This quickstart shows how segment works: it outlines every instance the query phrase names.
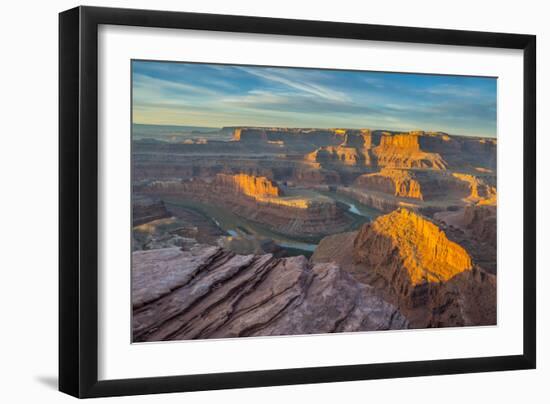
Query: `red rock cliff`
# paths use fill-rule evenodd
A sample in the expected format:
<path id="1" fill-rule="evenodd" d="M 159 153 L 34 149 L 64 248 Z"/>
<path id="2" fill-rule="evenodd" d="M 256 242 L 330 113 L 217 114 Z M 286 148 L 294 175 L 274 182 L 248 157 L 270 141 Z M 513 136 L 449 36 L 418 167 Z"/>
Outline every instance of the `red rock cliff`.
<path id="1" fill-rule="evenodd" d="M 472 263 L 470 257 L 464 248 L 448 239 L 445 234 L 435 224 L 421 216 L 405 209 L 399 209 L 389 214 L 380 217 L 370 224 L 364 226 L 355 241 L 356 253 L 356 259 L 369 264 L 381 275 L 389 279 L 400 278 L 404 286 L 409 287 L 414 286 L 427 282 L 439 282 L 446 281 L 458 274 L 472 269 Z M 396 260 L 389 266 L 380 264 L 387 262 L 388 256 Z"/>
<path id="2" fill-rule="evenodd" d="M 260 176 L 254 176 L 246 174 L 238 174 L 234 175 L 224 174 L 218 174 L 216 177 L 216 181 L 226 185 L 231 188 L 235 188 L 239 192 L 254 198 L 277 197 L 282 195 L 281 191 L 275 183 L 266 177 Z"/>

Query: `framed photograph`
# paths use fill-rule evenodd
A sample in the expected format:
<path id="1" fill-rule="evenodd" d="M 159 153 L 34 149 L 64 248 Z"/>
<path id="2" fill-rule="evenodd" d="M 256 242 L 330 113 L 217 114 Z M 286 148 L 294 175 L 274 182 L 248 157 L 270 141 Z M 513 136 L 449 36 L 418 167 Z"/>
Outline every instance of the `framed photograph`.
<path id="1" fill-rule="evenodd" d="M 60 13 L 59 91 L 60 101 L 60 260 L 59 389 L 78 398 L 418 376 L 535 368 L 535 159 L 536 41 L 533 35 L 494 33 L 173 12 L 80 7 Z"/>

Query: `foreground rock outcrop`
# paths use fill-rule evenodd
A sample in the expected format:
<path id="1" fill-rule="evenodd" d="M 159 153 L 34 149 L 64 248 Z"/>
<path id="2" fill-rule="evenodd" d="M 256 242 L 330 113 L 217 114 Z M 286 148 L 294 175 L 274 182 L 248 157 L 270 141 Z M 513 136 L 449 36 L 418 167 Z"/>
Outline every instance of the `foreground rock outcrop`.
<path id="1" fill-rule="evenodd" d="M 464 248 L 449 239 L 445 233 L 431 221 L 416 213 L 403 209 L 399 209 L 387 215 L 379 217 L 373 222 L 365 225 L 357 232 L 347 233 L 328 237 L 320 243 L 311 260 L 315 263 L 331 261 L 337 263 L 361 281 L 372 286 L 387 301 L 397 306 L 407 318 L 412 328 L 436 327 L 496 324 L 496 277 L 479 267 Z"/>
<path id="2" fill-rule="evenodd" d="M 395 329 L 408 328 L 408 323 L 404 316 L 392 305 L 375 295 L 373 288 L 357 281 L 349 274 L 333 263 L 311 264 L 302 256 L 278 259 L 269 254 L 263 255 L 237 255 L 213 246 L 196 245 L 190 249 L 171 248 L 134 252 L 132 273 L 133 341 L 155 341 L 185 339 L 306 334 Z"/>

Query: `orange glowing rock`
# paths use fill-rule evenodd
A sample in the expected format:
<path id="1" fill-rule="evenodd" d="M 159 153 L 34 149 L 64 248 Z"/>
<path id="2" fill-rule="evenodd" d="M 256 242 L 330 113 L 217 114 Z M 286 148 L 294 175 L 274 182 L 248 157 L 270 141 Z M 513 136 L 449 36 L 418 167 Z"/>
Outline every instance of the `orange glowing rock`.
<path id="1" fill-rule="evenodd" d="M 376 173 L 362 175 L 355 181 L 357 186 L 366 188 L 391 194 L 398 197 L 402 197 L 423 200 L 424 198 L 421 189 L 421 183 L 415 178 L 414 174 L 406 170 L 387 168 L 383 168 L 380 172 Z"/>
<path id="2" fill-rule="evenodd" d="M 282 195 L 282 192 L 276 184 L 266 177 L 262 176 L 254 176 L 246 174 L 238 174 L 234 175 L 222 174 L 218 174 L 217 178 L 220 182 L 224 182 L 229 184 L 236 188 L 239 192 L 244 194 L 253 198 L 278 197 Z"/>
<path id="3" fill-rule="evenodd" d="M 465 249 L 458 244 L 449 240 L 444 232 L 437 226 L 429 220 L 407 209 L 401 208 L 387 215 L 379 217 L 373 222 L 364 226 L 359 233 L 355 241 L 355 259 L 365 263 L 373 270 L 392 283 L 397 283 L 406 289 L 420 284 L 432 282 L 444 282 L 463 272 L 472 270 L 472 261 Z"/>

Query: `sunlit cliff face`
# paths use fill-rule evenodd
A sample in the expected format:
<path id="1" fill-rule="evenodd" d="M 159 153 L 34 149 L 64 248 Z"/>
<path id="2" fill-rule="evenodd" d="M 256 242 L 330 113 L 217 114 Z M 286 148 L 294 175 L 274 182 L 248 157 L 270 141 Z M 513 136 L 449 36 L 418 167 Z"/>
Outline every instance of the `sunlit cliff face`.
<path id="1" fill-rule="evenodd" d="M 379 268 L 383 275 L 392 276 L 392 269 L 387 268 L 400 267 L 406 272 L 409 283 L 413 286 L 428 282 L 440 282 L 447 281 L 458 274 L 472 269 L 472 260 L 464 248 L 448 239 L 445 233 L 438 228 L 435 224 L 419 215 L 406 209 L 398 209 L 391 213 L 380 217 L 363 228 L 356 241 L 360 256 L 361 250 L 370 251 L 368 255 L 357 257 L 364 260 L 374 268 Z M 392 256 L 392 250 L 399 260 L 389 265 L 385 262 L 378 262 L 373 251 L 377 251 L 385 259 Z M 402 272 L 396 268 L 396 273 Z"/>
<path id="2" fill-rule="evenodd" d="M 363 175 L 356 180 L 357 185 L 392 194 L 397 197 L 402 197 L 423 200 L 424 198 L 421 189 L 421 184 L 413 177 L 415 176 L 406 170 L 387 168 L 383 168 L 380 172 L 376 173 L 368 174 Z"/>
<path id="3" fill-rule="evenodd" d="M 393 135 L 390 134 L 382 136 L 380 143 L 380 148 L 402 148 L 407 149 L 410 151 L 419 151 L 420 147 L 418 139 L 418 135 L 405 134 Z"/>
<path id="4" fill-rule="evenodd" d="M 238 193 L 242 194 L 259 202 L 266 203 L 300 209 L 306 209 L 314 205 L 314 202 L 304 198 L 283 198 L 283 193 L 279 187 L 272 181 L 266 177 L 262 176 L 255 176 L 241 173 L 236 175 L 222 174 L 217 175 L 216 180 L 228 186 L 228 188 L 232 188 Z"/>
<path id="5" fill-rule="evenodd" d="M 262 176 L 253 176 L 245 174 L 230 175 L 231 180 L 238 188 L 245 195 L 256 198 L 257 197 L 277 197 L 282 195 L 282 193 L 278 186 L 266 177 Z"/>

